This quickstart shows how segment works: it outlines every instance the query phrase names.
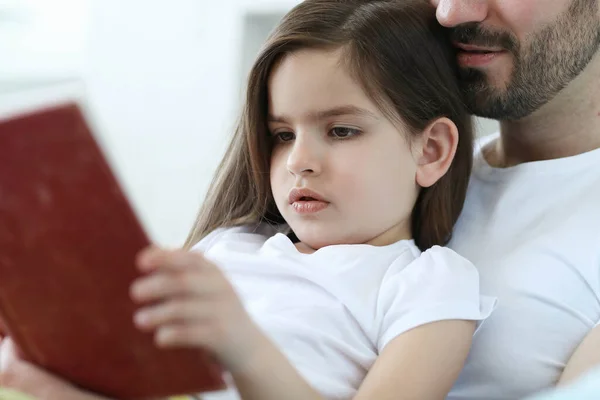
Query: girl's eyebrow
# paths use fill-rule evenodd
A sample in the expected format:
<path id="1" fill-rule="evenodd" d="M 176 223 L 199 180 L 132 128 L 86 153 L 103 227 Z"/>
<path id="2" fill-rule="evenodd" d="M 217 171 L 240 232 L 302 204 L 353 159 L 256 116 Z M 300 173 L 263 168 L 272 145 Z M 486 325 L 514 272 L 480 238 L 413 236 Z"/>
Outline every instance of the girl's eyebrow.
<path id="1" fill-rule="evenodd" d="M 328 110 L 310 113 L 308 115 L 308 119 L 317 121 L 333 117 L 346 116 L 353 116 L 368 117 L 377 120 L 381 119 L 378 116 L 369 110 L 352 105 L 347 105 L 343 106 L 337 107 Z M 278 116 L 269 114 L 268 119 L 268 123 L 285 123 L 291 119 L 282 114 Z"/>

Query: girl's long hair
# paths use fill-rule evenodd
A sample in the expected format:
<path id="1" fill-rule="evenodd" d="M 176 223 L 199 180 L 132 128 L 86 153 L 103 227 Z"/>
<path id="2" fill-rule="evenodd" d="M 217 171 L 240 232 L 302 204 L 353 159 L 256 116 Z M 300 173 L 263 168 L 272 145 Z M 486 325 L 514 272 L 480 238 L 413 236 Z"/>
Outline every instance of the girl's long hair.
<path id="1" fill-rule="evenodd" d="M 271 149 L 267 122 L 268 108 L 268 81 L 272 70 L 286 55 L 302 49 L 342 50 L 342 65 L 362 86 L 371 99 L 391 118 L 399 118 L 412 135 L 418 135 L 436 118 L 447 117 L 458 126 L 460 137 L 455 157 L 448 172 L 433 186 L 421 189 L 412 217 L 412 231 L 416 244 L 423 250 L 435 245 L 445 245 L 450 239 L 454 224 L 462 210 L 472 164 L 472 120 L 462 100 L 459 86 L 455 51 L 449 42 L 449 33 L 435 21 L 435 9 L 424 0 L 306 0 L 287 14 L 272 34 L 260 53 L 249 75 L 245 104 L 240 120 L 223 159 L 220 164 L 186 244 L 187 249 L 216 228 L 265 222 L 276 224 L 284 222 L 276 207 L 271 191 L 269 176 Z"/>

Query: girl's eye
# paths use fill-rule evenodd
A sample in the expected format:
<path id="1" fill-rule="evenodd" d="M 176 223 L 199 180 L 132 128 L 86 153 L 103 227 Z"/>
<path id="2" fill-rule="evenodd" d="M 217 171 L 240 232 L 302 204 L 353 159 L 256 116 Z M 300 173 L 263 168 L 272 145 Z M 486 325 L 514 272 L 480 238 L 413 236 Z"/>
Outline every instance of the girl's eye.
<path id="1" fill-rule="evenodd" d="M 330 133 L 334 138 L 343 139 L 359 135 L 361 131 L 357 129 L 346 127 L 335 127 L 331 129 Z"/>
<path id="2" fill-rule="evenodd" d="M 294 139 L 295 138 L 295 134 L 292 132 L 282 132 L 278 133 L 273 136 L 276 141 L 279 142 L 288 142 Z"/>

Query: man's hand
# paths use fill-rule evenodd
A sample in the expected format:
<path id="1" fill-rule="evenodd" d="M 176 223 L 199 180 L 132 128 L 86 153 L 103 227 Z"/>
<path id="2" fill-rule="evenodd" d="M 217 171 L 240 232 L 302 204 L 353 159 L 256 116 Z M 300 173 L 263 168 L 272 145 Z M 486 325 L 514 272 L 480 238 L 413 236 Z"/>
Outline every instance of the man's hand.
<path id="1" fill-rule="evenodd" d="M 17 357 L 14 345 L 10 338 L 5 338 L 0 343 L 0 387 L 16 390 L 35 397 L 40 400 L 109 400 L 109 399 L 82 391 L 65 381 L 29 363 L 22 360 Z"/>

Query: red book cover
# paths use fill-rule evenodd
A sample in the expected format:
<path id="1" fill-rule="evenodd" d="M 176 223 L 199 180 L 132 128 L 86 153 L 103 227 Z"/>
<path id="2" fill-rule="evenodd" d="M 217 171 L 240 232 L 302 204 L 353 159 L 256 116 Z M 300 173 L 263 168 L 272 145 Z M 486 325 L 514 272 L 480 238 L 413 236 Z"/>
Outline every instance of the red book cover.
<path id="1" fill-rule="evenodd" d="M 135 254 L 150 243 L 77 105 L 66 104 L 0 121 L 0 320 L 25 358 L 84 388 L 121 399 L 135 399 L 201 392 L 223 388 L 222 369 L 207 352 L 191 349 L 163 350 L 156 348 L 151 334 L 141 332 L 133 325 L 133 313 L 137 308 L 129 296 L 129 286 L 139 275 L 134 264 Z"/>

